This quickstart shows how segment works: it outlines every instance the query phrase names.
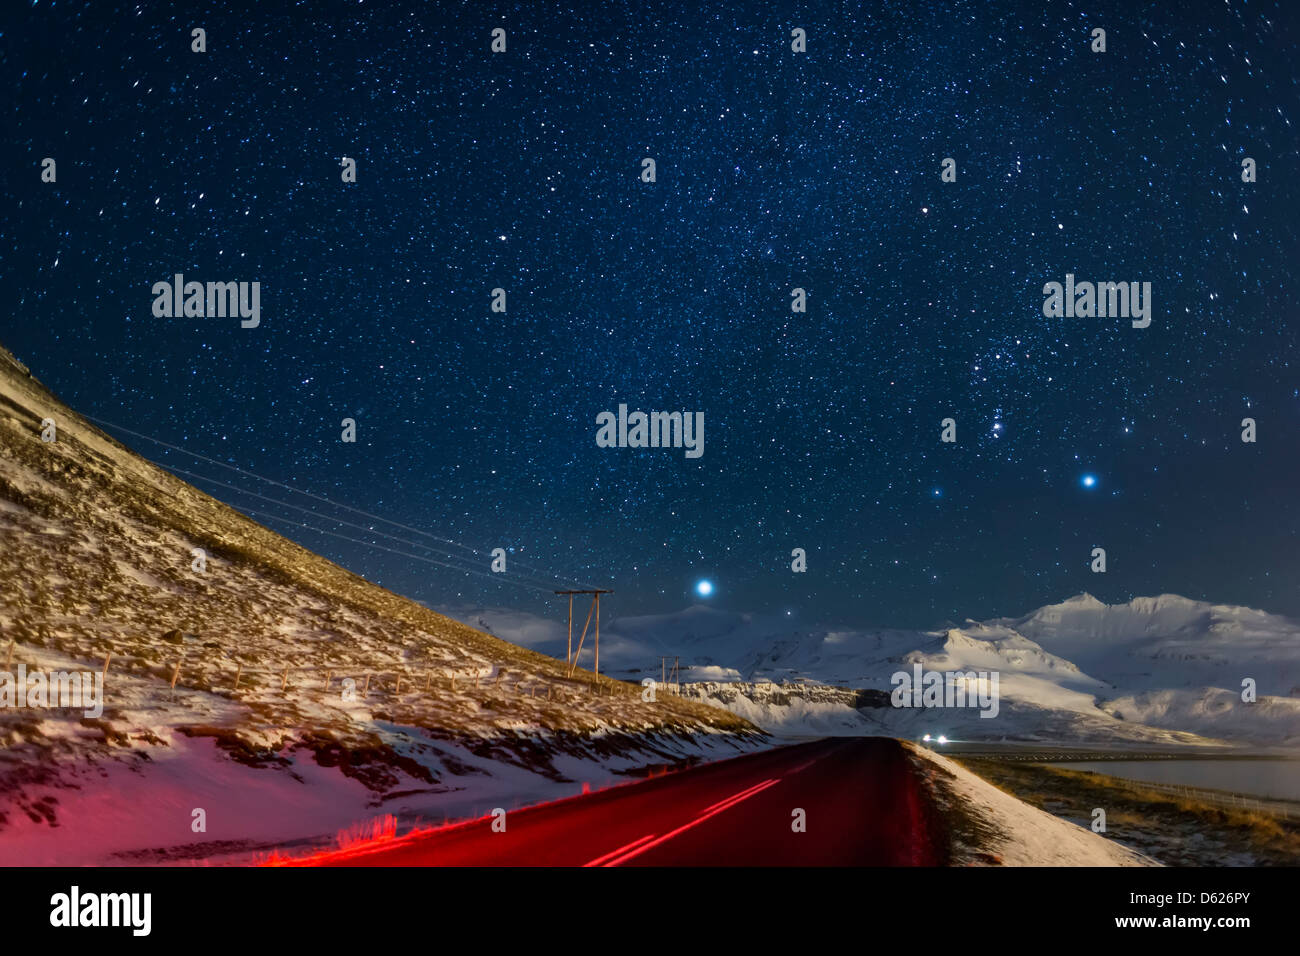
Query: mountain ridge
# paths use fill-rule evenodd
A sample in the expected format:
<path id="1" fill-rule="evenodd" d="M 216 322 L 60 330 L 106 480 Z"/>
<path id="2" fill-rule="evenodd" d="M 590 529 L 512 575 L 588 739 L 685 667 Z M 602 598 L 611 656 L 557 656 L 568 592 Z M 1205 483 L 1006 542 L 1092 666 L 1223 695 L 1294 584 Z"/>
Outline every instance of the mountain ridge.
<path id="1" fill-rule="evenodd" d="M 888 690 L 890 676 L 917 663 L 939 671 L 997 670 L 1001 677 L 1000 691 L 1011 718 L 976 722 L 956 714 L 954 721 L 979 738 L 1047 739 L 1046 729 L 1070 739 L 1163 742 L 1220 741 L 1266 746 L 1300 746 L 1300 624 L 1288 618 L 1244 606 L 1207 602 L 1168 593 L 1109 605 L 1085 592 L 1023 614 L 931 630 L 847 627 L 798 629 L 773 617 L 695 606 L 674 614 L 610 620 L 602 629 L 602 658 L 619 673 L 636 678 L 654 655 L 680 656 L 687 680 L 749 684 L 760 680 L 821 683 L 867 690 Z M 831 723 L 840 729 L 871 727 L 910 732 L 916 715 L 841 714 Z M 812 724 L 784 722 L 779 712 L 753 704 L 735 710 L 773 730 L 808 729 Z M 1251 704 L 1240 698 L 1245 679 L 1254 681 L 1260 700 Z M 531 639 L 542 649 L 549 645 L 537 627 Z M 479 609 L 476 617 L 492 627 L 492 614 Z"/>

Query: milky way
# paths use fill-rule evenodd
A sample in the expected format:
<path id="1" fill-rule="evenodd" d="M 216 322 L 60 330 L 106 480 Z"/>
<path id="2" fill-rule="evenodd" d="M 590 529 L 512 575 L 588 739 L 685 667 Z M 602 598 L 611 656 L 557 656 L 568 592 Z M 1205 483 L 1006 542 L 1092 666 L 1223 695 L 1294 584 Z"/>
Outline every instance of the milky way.
<path id="1" fill-rule="evenodd" d="M 3 24 L 0 65 L 9 90 L 0 222 L 1 340 L 74 409 L 474 549 L 481 572 L 498 546 L 542 579 L 614 587 L 607 613 L 664 611 L 698 600 L 695 583 L 707 576 L 722 607 L 905 626 L 1015 613 L 1086 590 L 1107 601 L 1167 592 L 1297 614 L 1298 328 L 1297 15 L 1289 3 L 1079 4 L 580 4 L 204 4 L 202 10 L 36 2 Z M 156 461 L 235 486 L 188 479 L 308 546 L 393 589 L 432 604 L 478 602 L 560 612 L 541 592 L 412 560 L 301 526 L 411 549 L 247 496 L 289 494 L 119 431 L 116 436 Z M 703 411 L 706 452 L 597 447 L 596 415 L 619 407 Z M 153 316 L 151 286 L 178 273 L 200 280 L 260 282 L 261 325 L 226 318 Z M 1150 327 L 1111 317 L 1045 317 L 1043 286 L 1066 277 L 1152 284 Z M 1241 442 L 1242 418 L 1257 419 L 1258 442 Z M 357 443 L 340 442 L 341 419 L 356 420 Z M 1089 570 L 1093 547 L 1108 553 L 1106 574 Z M 42 158 L 57 159 L 57 182 L 41 182 Z M 341 179 L 342 156 L 357 160 L 356 183 Z M 792 549 L 806 549 L 807 572 L 791 572 Z M 791 50 L 793 28 L 807 31 L 807 53 Z M 807 312 L 791 311 L 793 289 L 807 290 Z M 940 442 L 942 419 L 956 421 L 956 442 Z M 207 52 L 191 52 L 194 27 L 206 30 Z M 1241 181 L 1245 157 L 1257 161 L 1258 182 Z M 507 291 L 506 313 L 490 310 L 495 288 Z M 1089 49 L 1096 27 L 1106 29 L 1106 52 Z M 506 52 L 491 52 L 494 28 L 506 30 Z M 946 157 L 956 159 L 956 182 L 940 180 Z"/>

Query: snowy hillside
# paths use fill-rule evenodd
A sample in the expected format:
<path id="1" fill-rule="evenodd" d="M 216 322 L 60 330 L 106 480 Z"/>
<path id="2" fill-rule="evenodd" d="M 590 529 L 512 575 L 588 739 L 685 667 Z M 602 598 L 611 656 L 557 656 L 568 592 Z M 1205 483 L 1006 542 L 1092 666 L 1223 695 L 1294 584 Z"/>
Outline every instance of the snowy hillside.
<path id="1" fill-rule="evenodd" d="M 1300 696 L 1300 623 L 1250 608 L 1196 602 L 1176 595 L 1137 598 L 1124 605 L 1107 606 L 1086 593 L 1056 605 L 1044 607 L 1022 618 L 992 621 L 971 633 L 982 637 L 1005 628 L 1025 636 L 1047 650 L 1070 660 L 1084 671 L 1127 691 L 1214 686 L 1240 689 L 1242 677 L 1254 677 L 1262 694 Z"/>
<path id="2" fill-rule="evenodd" d="M 602 627 L 602 659 L 616 674 L 658 676 L 659 655 L 680 655 L 689 694 L 724 705 L 776 733 L 893 733 L 904 736 L 932 732 L 970 739 L 1020 739 L 1068 742 L 1203 743 L 1214 741 L 1287 746 L 1300 745 L 1300 624 L 1265 612 L 1162 595 L 1110 607 L 1085 594 L 1018 618 L 1003 618 L 935 631 L 848 628 L 801 631 L 784 618 L 732 613 L 700 606 L 669 615 L 615 619 Z M 775 704 L 766 689 L 773 682 L 813 682 L 888 693 L 891 675 L 919 663 L 925 670 L 997 672 L 1001 706 L 995 718 L 981 718 L 975 710 L 862 709 L 838 700 L 790 698 L 803 692 L 783 687 Z M 563 646 L 563 627 L 539 627 L 525 616 L 449 609 L 446 614 L 469 617 L 496 634 L 552 653 Z M 1254 680 L 1259 700 L 1246 704 L 1239 696 L 1244 678 Z"/>
<path id="3" fill-rule="evenodd" d="M 213 855 L 250 849 L 247 839 L 316 838 L 379 812 L 438 819 L 597 786 L 636 766 L 735 753 L 761 743 L 758 731 L 724 710 L 674 698 L 644 704 L 635 688 L 585 673 L 566 679 L 563 663 L 475 631 L 368 582 L 275 534 L 137 456 L 66 407 L 0 349 L 0 670 L 104 675 L 102 716 L 87 716 L 85 708 L 0 707 L 0 865 L 21 861 L 79 863 L 149 847 L 174 855 Z M 192 830 L 191 812 L 206 810 L 207 831 Z M 195 548 L 206 553 L 206 569 L 195 570 Z M 46 420 L 54 423 L 53 442 L 41 440 Z"/>

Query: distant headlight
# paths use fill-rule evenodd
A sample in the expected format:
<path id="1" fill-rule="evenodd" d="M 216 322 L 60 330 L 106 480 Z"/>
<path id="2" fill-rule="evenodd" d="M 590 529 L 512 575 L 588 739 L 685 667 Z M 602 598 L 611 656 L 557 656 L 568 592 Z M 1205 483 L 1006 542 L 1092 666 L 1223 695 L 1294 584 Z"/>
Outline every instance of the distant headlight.
<path id="1" fill-rule="evenodd" d="M 923 742 L 930 742 L 932 738 L 930 734 L 926 734 L 922 737 Z"/>
<path id="2" fill-rule="evenodd" d="M 940 735 L 937 739 L 938 744 L 947 744 L 948 740 L 945 735 Z"/>

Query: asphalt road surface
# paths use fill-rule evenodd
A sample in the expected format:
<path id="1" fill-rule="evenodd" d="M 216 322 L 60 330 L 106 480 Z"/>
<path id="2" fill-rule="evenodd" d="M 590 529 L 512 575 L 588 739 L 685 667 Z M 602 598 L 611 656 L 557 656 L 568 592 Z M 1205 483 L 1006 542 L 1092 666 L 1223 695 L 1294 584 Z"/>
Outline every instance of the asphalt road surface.
<path id="1" fill-rule="evenodd" d="M 493 832 L 491 817 L 301 860 L 310 865 L 397 866 L 868 866 L 942 865 L 946 860 L 940 819 L 898 742 L 889 738 L 833 738 L 752 754 L 548 804 L 507 812 L 505 832 Z M 797 832 L 798 811 L 802 811 L 803 832 Z"/>

